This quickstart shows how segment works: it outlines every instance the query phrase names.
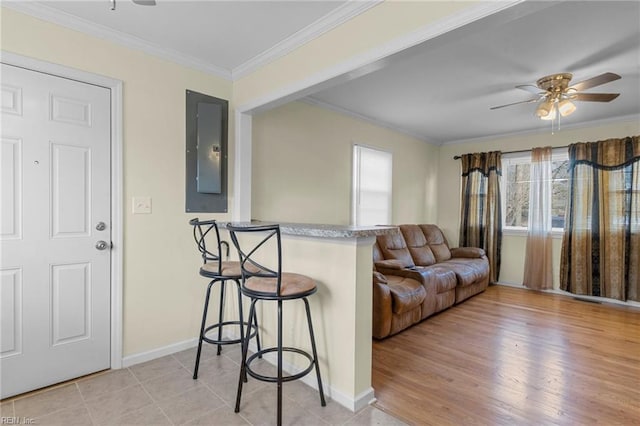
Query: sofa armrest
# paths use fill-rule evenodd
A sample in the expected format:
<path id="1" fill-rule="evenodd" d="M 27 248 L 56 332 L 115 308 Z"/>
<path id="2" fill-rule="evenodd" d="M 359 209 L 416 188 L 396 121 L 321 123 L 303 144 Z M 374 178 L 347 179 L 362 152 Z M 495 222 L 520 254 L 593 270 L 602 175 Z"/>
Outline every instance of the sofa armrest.
<path id="1" fill-rule="evenodd" d="M 485 252 L 482 248 L 472 247 L 460 247 L 458 248 L 454 248 L 450 250 L 452 258 L 481 258 L 485 256 Z"/>
<path id="2" fill-rule="evenodd" d="M 405 265 L 400 260 L 394 259 L 386 259 L 388 260 L 383 260 L 374 262 L 376 269 L 386 269 L 399 270 L 404 269 Z"/>
<path id="3" fill-rule="evenodd" d="M 373 271 L 373 282 L 379 284 L 383 284 L 385 285 L 389 282 L 388 281 L 387 277 L 383 274 L 377 271 Z"/>
<path id="4" fill-rule="evenodd" d="M 423 284 L 428 281 L 428 277 L 433 273 L 429 268 L 420 267 L 402 268 L 397 269 L 393 268 L 386 268 L 377 266 L 377 271 L 385 275 L 390 275 L 413 279 Z"/>
<path id="5" fill-rule="evenodd" d="M 389 288 L 386 283 L 386 278 L 384 275 L 374 272 L 373 281 L 373 300 L 372 309 L 373 313 L 372 330 L 372 334 L 374 338 L 381 339 L 387 337 L 391 331 L 392 309 L 392 297 Z M 380 281 L 380 276 L 384 277 L 384 282 Z"/>

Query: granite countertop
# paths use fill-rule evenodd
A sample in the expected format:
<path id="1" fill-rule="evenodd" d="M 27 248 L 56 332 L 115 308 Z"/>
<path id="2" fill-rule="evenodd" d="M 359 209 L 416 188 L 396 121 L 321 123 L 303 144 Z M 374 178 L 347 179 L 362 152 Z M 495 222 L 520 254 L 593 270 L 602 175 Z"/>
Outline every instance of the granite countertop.
<path id="1" fill-rule="evenodd" d="M 388 234 L 398 231 L 396 226 L 359 226 L 320 224 L 286 223 L 279 223 L 282 235 L 292 235 L 325 238 L 346 238 L 367 237 Z M 250 222 L 217 222 L 221 228 L 226 229 L 227 225 L 231 225 L 241 227 L 256 225 L 266 225 L 278 223 L 279 222 L 253 220 Z"/>

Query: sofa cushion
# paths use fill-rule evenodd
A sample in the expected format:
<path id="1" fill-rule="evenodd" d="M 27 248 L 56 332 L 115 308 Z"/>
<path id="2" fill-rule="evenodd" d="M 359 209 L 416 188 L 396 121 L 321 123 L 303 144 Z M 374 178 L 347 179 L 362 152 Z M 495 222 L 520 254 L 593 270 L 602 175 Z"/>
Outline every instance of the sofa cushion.
<path id="1" fill-rule="evenodd" d="M 445 293 L 455 289 L 457 282 L 456 274 L 448 267 L 443 267 L 438 264 L 427 267 L 417 268 L 417 270 L 421 272 L 423 277 L 425 277 L 425 284 L 433 286 L 436 294 Z"/>
<path id="2" fill-rule="evenodd" d="M 428 244 L 425 236 L 421 228 L 417 225 L 400 225 L 400 229 L 413 260 L 414 264 L 420 266 L 429 266 L 436 263 L 436 259 L 431 249 Z"/>
<path id="3" fill-rule="evenodd" d="M 377 236 L 377 240 L 379 247 L 384 259 L 395 259 L 400 261 L 404 267 L 411 267 L 415 266 L 410 253 L 403 237 L 399 230 L 398 231 L 390 234 L 381 235 Z"/>
<path id="4" fill-rule="evenodd" d="M 467 262 L 457 262 L 454 260 L 450 260 L 445 262 L 439 263 L 438 266 L 449 269 L 455 273 L 458 282 L 457 284 L 461 286 L 465 286 L 470 285 L 474 283 L 483 277 L 480 270 Z"/>
<path id="5" fill-rule="evenodd" d="M 479 279 L 481 279 L 489 275 L 489 266 L 486 256 L 481 258 L 475 258 L 471 259 L 467 258 L 452 258 L 444 264 L 451 263 L 451 264 L 455 263 L 467 266 L 468 267 L 473 268 Z"/>
<path id="6" fill-rule="evenodd" d="M 441 230 L 436 225 L 428 224 L 419 225 L 424 235 L 426 240 L 434 255 L 437 263 L 442 262 L 451 258 L 451 253 L 449 249 L 448 244 Z"/>
<path id="7" fill-rule="evenodd" d="M 387 282 L 392 298 L 392 309 L 395 314 L 400 314 L 411 310 L 422 304 L 426 296 L 426 292 L 422 284 L 412 279 L 398 276 L 387 276 Z"/>

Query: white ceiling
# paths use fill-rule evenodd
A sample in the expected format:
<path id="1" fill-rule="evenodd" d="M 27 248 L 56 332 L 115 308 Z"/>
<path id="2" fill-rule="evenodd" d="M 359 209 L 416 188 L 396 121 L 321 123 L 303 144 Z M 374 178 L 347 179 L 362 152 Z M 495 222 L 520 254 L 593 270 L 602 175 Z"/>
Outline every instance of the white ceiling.
<path id="1" fill-rule="evenodd" d="M 370 118 L 404 130 L 430 142 L 438 144 L 532 131 L 549 131 L 551 124 L 534 116 L 536 104 L 523 104 L 493 111 L 490 107 L 527 100 L 535 96 L 514 86 L 533 83 L 542 76 L 563 72 L 573 72 L 572 84 L 606 72 L 618 73 L 623 79 L 584 91 L 589 93 L 604 92 L 622 93 L 611 103 L 577 102 L 577 110 L 571 115 L 561 119 L 560 128 L 584 125 L 602 120 L 640 119 L 640 2 L 582 1 L 563 2 L 526 2 L 417 46 L 380 70 L 357 79 L 312 95 L 313 100 Z"/>
<path id="2" fill-rule="evenodd" d="M 640 119 L 640 1 L 582 1 L 553 2 L 527 1 L 394 55 L 371 69 L 377 71 L 350 73 L 358 77 L 308 96 L 307 101 L 382 124 L 413 135 L 431 143 L 440 144 L 466 140 L 480 140 L 498 135 L 550 130 L 550 123 L 534 117 L 535 104 L 524 104 L 492 111 L 489 107 L 530 99 L 533 95 L 514 87 L 521 84 L 533 84 L 541 76 L 561 72 L 573 72 L 575 82 L 606 72 L 618 73 L 623 79 L 586 91 L 622 93 L 611 103 L 580 102 L 575 113 L 561 120 L 560 127 L 572 127 L 608 121 Z M 157 6 L 137 6 L 129 0 L 117 0 L 116 10 L 112 11 L 108 0 L 3 2 L 3 5 L 89 33 L 110 39 L 230 79 L 236 79 L 375 5 L 378 1 L 310 1 L 181 1 L 157 0 Z"/>

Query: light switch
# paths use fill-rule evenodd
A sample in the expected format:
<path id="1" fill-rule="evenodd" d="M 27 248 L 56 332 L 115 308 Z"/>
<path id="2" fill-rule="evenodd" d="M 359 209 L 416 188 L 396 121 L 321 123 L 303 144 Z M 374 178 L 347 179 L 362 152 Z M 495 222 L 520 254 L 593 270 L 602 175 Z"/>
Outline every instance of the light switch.
<path id="1" fill-rule="evenodd" d="M 132 199 L 132 210 L 133 214 L 151 214 L 151 197 L 147 196 L 133 196 Z"/>

